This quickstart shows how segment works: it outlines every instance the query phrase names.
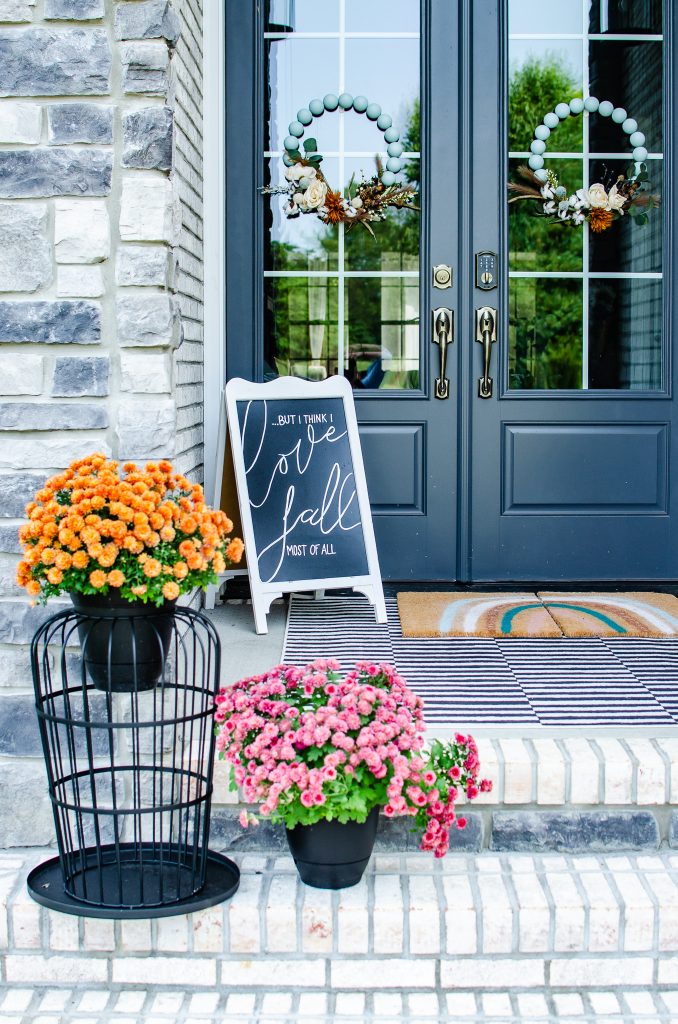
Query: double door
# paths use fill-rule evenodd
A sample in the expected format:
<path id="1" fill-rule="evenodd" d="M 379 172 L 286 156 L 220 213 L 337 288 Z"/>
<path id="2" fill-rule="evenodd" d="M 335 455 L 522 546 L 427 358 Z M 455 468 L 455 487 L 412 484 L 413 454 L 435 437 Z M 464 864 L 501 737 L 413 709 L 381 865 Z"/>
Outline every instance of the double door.
<path id="1" fill-rule="evenodd" d="M 584 213 L 619 179 L 642 177 L 642 192 L 672 195 L 674 120 L 669 99 L 675 64 L 671 5 L 653 0 L 567 0 L 545 5 L 537 0 L 422 0 L 330 0 L 322 4 L 269 0 L 258 13 L 253 5 L 231 5 L 227 30 L 227 373 L 261 380 L 286 373 L 314 379 L 343 372 L 353 383 L 380 560 L 385 579 L 418 581 L 654 581 L 678 579 L 675 507 L 674 401 L 672 211 L 670 202 L 579 222 L 558 216 L 563 195 L 555 195 L 550 215 L 540 196 L 508 202 L 507 182 L 536 187 L 520 169 L 555 173 L 566 194 L 585 198 Z M 325 179 L 338 193 L 383 171 L 389 158 L 383 129 L 355 105 L 332 110 L 332 95 L 378 104 L 400 134 L 399 179 L 415 191 L 414 209 L 393 210 L 369 226 L 327 223 L 312 211 L 289 217 L 280 194 L 258 195 L 254 186 L 285 183 L 283 157 L 290 127 L 313 100 L 331 99 L 311 125 Z"/>

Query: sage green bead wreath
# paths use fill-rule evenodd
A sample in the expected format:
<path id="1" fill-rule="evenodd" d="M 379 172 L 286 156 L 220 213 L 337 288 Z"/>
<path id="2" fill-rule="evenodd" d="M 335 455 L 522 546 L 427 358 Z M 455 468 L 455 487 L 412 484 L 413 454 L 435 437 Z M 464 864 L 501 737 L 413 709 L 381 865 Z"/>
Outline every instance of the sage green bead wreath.
<path id="1" fill-rule="evenodd" d="M 259 190 L 264 194 L 280 194 L 288 197 L 283 209 L 286 217 L 293 218 L 303 214 L 314 214 L 324 223 L 334 225 L 342 223 L 350 227 L 361 223 L 374 237 L 371 222 L 385 220 L 387 208 L 418 209 L 413 203 L 417 189 L 396 179 L 403 168 L 403 144 L 390 116 L 376 103 L 370 103 L 366 97 L 343 93 L 339 96 L 329 93 L 322 99 L 312 99 L 306 108 L 301 108 L 288 128 L 289 134 L 284 141 L 285 185 L 264 187 Z M 387 158 L 385 168 L 376 156 L 376 174 L 369 178 L 351 179 L 345 193 L 331 188 L 319 167 L 324 157 L 318 152 L 316 138 L 310 137 L 302 141 L 306 128 L 326 112 L 351 112 L 363 114 L 383 132 L 386 145 Z"/>
<path id="2" fill-rule="evenodd" d="M 522 182 L 509 182 L 509 203 L 525 200 L 539 202 L 542 208 L 540 214 L 557 222 L 578 226 L 587 223 L 593 232 L 600 233 L 610 228 L 615 221 L 627 214 L 639 225 L 648 222 L 648 212 L 660 204 L 660 197 L 652 193 L 645 161 L 648 155 L 644 134 L 638 130 L 638 123 L 621 107 L 615 107 L 611 101 L 588 97 L 584 99 L 578 97 L 556 105 L 554 110 L 545 115 L 542 123 L 535 130 L 527 166 L 521 166 L 516 170 Z M 634 163 L 627 167 L 626 174 L 598 182 L 569 194 L 554 171 L 543 166 L 546 143 L 554 127 L 571 116 L 577 116 L 585 112 L 596 113 L 620 125 L 633 148 L 632 157 Z"/>

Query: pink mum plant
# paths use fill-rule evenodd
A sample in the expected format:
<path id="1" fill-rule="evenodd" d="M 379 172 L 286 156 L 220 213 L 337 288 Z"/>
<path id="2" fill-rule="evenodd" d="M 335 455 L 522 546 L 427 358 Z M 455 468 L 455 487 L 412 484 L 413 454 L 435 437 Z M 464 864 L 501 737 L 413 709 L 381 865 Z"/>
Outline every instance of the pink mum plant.
<path id="1" fill-rule="evenodd" d="M 380 806 L 387 817 L 411 816 L 422 833 L 421 848 L 441 857 L 448 851 L 450 827 L 464 828 L 467 820 L 454 811 L 460 795 L 469 800 L 491 789 L 491 781 L 477 778 L 480 766 L 474 738 L 457 733 L 452 741 L 434 740 L 429 749 L 424 749 L 423 703 L 390 665 L 361 662 L 342 679 L 338 662 L 319 659 L 303 669 L 280 664 L 264 674 L 240 680 L 217 694 L 215 716 L 219 756 L 231 762 L 231 788 L 241 787 L 246 802 L 261 804 L 260 814 L 288 827 L 313 824 L 322 819 L 363 822 L 374 807 Z M 240 822 L 251 825 L 254 816 L 243 811 Z"/>

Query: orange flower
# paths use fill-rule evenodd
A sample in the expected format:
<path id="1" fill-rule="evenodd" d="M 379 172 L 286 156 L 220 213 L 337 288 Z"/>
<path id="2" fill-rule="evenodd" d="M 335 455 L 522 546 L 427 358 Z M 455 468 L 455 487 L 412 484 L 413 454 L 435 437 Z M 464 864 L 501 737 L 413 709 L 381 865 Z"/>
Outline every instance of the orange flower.
<path id="1" fill-rule="evenodd" d="M 101 538 L 100 533 L 92 526 L 86 526 L 81 532 L 81 538 L 86 545 L 90 546 L 98 543 Z"/>
<path id="2" fill-rule="evenodd" d="M 136 538 L 142 541 L 146 541 L 152 532 L 151 527 L 147 524 L 135 526 L 133 533 Z"/>
<path id="3" fill-rule="evenodd" d="M 243 541 L 239 538 L 233 538 L 226 548 L 226 557 L 232 562 L 236 563 L 241 560 L 244 550 L 244 546 Z"/>
<path id="4" fill-rule="evenodd" d="M 46 565 L 51 565 L 55 563 L 57 554 L 56 550 L 48 547 L 43 550 L 41 557 L 42 562 Z"/>
<path id="5" fill-rule="evenodd" d="M 84 550 L 80 550 L 75 552 L 72 558 L 74 568 L 78 569 L 82 569 L 86 568 L 89 562 L 89 558 L 87 554 Z"/>
<path id="6" fill-rule="evenodd" d="M 205 562 L 199 552 L 194 549 L 192 554 L 186 555 L 186 562 L 191 570 L 200 570 L 205 568 Z"/>
<path id="7" fill-rule="evenodd" d="M 163 541 L 170 542 L 176 537 L 176 532 L 172 526 L 168 525 L 164 525 L 160 530 L 160 537 Z"/>
<path id="8" fill-rule="evenodd" d="M 122 548 L 134 554 L 139 554 L 143 549 L 143 543 L 135 538 L 132 534 L 128 534 L 124 539 L 122 544 Z"/>
<path id="9" fill-rule="evenodd" d="M 53 567 L 48 570 L 47 575 L 47 579 L 51 584 L 56 585 L 60 584 L 63 580 L 63 574 L 61 570 L 55 567 Z"/>
<path id="10" fill-rule="evenodd" d="M 179 596 L 180 588 L 176 582 L 172 581 L 168 581 L 163 587 L 162 592 L 164 596 L 167 600 L 174 600 Z"/>
<path id="11" fill-rule="evenodd" d="M 214 570 L 217 574 L 225 572 L 226 566 L 225 561 L 221 552 L 217 552 L 212 562 L 212 566 Z"/>
<path id="12" fill-rule="evenodd" d="M 107 583 L 107 575 L 102 570 L 98 569 L 92 572 L 89 577 L 89 581 L 95 588 L 100 589 Z"/>
<path id="13" fill-rule="evenodd" d="M 156 546 L 160 541 L 160 536 L 156 531 L 152 531 L 145 541 L 146 546 L 152 548 Z"/>
<path id="14" fill-rule="evenodd" d="M 588 223 L 593 233 L 600 233 L 606 230 L 612 225 L 614 218 L 612 211 L 603 209 L 598 207 L 592 207 L 589 212 L 588 217 Z"/>
<path id="15" fill-rule="evenodd" d="M 57 568 L 64 571 L 70 569 L 72 562 L 72 556 L 65 551 L 61 551 L 56 554 L 55 563 Z"/>
<path id="16" fill-rule="evenodd" d="M 161 513 L 156 511 L 151 514 L 150 519 L 150 524 L 152 528 L 156 531 L 160 530 L 163 526 L 165 521 L 164 517 Z"/>
<path id="17" fill-rule="evenodd" d="M 110 585 L 117 588 L 121 587 L 125 581 L 125 577 L 121 570 L 115 569 L 109 573 L 107 578 Z"/>
<path id="18" fill-rule="evenodd" d="M 176 579 L 183 580 L 188 574 L 189 570 L 187 564 L 183 561 L 179 561 L 174 564 L 173 570 L 173 574 Z"/>
<path id="19" fill-rule="evenodd" d="M 144 574 L 150 578 L 156 578 L 161 572 L 161 565 L 159 561 L 150 557 L 144 564 Z"/>
<path id="20" fill-rule="evenodd" d="M 179 553 L 182 557 L 187 558 L 195 552 L 196 548 L 192 541 L 188 540 L 184 540 L 179 546 Z"/>
<path id="21" fill-rule="evenodd" d="M 130 588 L 132 592 L 137 596 L 141 596 L 145 595 L 148 589 L 146 585 L 135 585 Z"/>
<path id="22" fill-rule="evenodd" d="M 198 523 L 194 517 L 190 515 L 186 515 L 181 518 L 180 525 L 179 523 L 181 531 L 189 535 L 195 533 L 198 527 Z"/>
<path id="23" fill-rule="evenodd" d="M 87 550 L 90 557 L 96 560 L 98 560 L 103 554 L 104 549 L 102 543 L 96 543 L 92 545 L 89 545 Z"/>
<path id="24" fill-rule="evenodd" d="M 39 596 L 41 588 L 39 582 L 32 579 L 23 584 L 29 595 L 34 596 Z"/>

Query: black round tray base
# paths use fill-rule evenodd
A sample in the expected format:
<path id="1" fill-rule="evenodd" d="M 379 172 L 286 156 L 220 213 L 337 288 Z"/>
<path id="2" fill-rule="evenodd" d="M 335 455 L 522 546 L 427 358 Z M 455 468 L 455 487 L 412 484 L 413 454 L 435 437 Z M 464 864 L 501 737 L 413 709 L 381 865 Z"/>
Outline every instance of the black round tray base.
<path id="1" fill-rule="evenodd" d="M 73 898 L 65 890 L 59 857 L 55 857 L 35 867 L 28 875 L 27 884 L 29 893 L 36 902 L 49 909 L 78 916 L 108 919 L 145 919 L 167 917 L 199 911 L 221 903 L 233 896 L 239 887 L 240 872 L 236 864 L 220 853 L 208 851 L 205 884 L 197 894 L 162 905 L 125 907 L 108 905 L 104 902 L 96 904 Z"/>

